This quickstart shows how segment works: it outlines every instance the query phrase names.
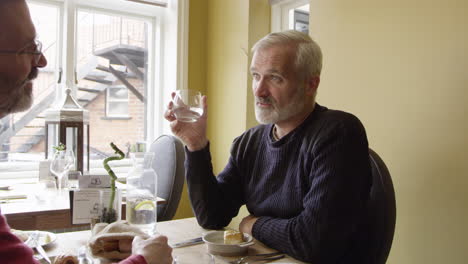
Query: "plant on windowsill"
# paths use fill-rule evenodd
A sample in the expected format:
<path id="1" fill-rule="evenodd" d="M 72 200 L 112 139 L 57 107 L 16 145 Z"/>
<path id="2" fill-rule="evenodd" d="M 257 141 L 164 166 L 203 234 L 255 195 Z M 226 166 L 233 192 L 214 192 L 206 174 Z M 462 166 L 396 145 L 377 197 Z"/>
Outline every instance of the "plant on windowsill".
<path id="1" fill-rule="evenodd" d="M 109 175 L 111 179 L 111 196 L 109 201 L 109 205 L 107 207 L 103 207 L 101 213 L 100 218 L 100 222 L 111 223 L 117 221 L 117 212 L 115 207 L 114 209 L 114 205 L 116 190 L 115 182 L 117 178 L 114 172 L 111 168 L 108 163 L 113 160 L 119 160 L 124 159 L 125 155 L 115 144 L 111 142 L 110 145 L 115 152 L 117 154 L 120 156 L 111 156 L 103 160 L 103 164 L 105 169 Z"/>
<path id="2" fill-rule="evenodd" d="M 64 151 L 66 148 L 64 144 L 62 143 L 61 143 L 57 146 L 56 146 L 51 147 L 57 151 Z"/>

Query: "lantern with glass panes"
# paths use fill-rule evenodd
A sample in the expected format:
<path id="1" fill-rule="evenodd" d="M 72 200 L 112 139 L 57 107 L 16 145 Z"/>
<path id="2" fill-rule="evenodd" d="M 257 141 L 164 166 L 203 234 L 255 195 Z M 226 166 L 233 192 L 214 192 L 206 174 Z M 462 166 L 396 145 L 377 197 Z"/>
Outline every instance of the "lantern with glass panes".
<path id="1" fill-rule="evenodd" d="M 64 144 L 67 149 L 72 149 L 76 157 L 75 162 L 75 170 L 79 171 L 83 174 L 89 172 L 89 111 L 81 107 L 71 94 L 71 90 L 67 88 L 65 102 L 61 108 L 47 110 L 45 116 L 45 126 L 46 132 L 45 149 L 46 158 L 54 153 L 53 148 L 61 143 Z"/>

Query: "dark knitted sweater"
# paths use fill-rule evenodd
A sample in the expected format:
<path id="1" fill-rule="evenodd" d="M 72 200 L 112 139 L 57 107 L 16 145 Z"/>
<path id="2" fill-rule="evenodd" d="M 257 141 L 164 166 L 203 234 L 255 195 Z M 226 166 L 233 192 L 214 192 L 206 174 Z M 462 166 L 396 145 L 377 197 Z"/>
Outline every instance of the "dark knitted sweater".
<path id="1" fill-rule="evenodd" d="M 366 134 L 361 122 L 353 115 L 340 111 L 330 110 L 317 104 L 314 110 L 301 125 L 275 143 L 271 137 L 272 125 L 259 125 L 247 131 L 234 140 L 229 161 L 226 167 L 217 177 L 213 176 L 209 146 L 197 152 L 186 151 L 186 174 L 191 202 L 199 224 L 204 228 L 218 229 L 228 225 L 232 218 L 237 215 L 240 206 L 246 204 L 249 213 L 259 218 L 254 225 L 252 233 L 255 238 L 267 245 L 301 260 L 319 264 L 336 263 L 346 263 L 371 264 L 369 253 L 374 251 L 367 244 L 366 224 L 364 215 L 372 181 Z"/>

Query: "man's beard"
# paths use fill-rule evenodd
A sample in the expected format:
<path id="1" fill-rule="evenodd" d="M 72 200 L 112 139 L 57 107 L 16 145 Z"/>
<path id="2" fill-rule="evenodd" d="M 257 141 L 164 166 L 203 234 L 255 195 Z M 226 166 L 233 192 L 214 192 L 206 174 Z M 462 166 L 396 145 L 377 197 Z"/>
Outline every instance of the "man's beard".
<path id="1" fill-rule="evenodd" d="M 36 78 L 38 74 L 38 70 L 34 67 L 31 72 L 26 79 L 19 83 L 19 84 L 0 75 L 0 89 L 8 92 L 4 101 L 0 101 L 0 113 L 7 114 L 24 111 L 30 108 L 33 102 L 32 85 L 32 80 Z"/>
<path id="2" fill-rule="evenodd" d="M 288 119 L 304 110 L 305 104 L 305 93 L 304 95 L 305 88 L 304 86 L 300 86 L 294 95 L 290 103 L 282 108 L 279 108 L 274 98 L 270 96 L 268 97 L 255 97 L 255 113 L 257 121 L 262 124 L 271 124 L 280 122 Z M 263 108 L 258 106 L 256 102 L 262 103 L 266 103 L 271 104 L 272 108 Z"/>

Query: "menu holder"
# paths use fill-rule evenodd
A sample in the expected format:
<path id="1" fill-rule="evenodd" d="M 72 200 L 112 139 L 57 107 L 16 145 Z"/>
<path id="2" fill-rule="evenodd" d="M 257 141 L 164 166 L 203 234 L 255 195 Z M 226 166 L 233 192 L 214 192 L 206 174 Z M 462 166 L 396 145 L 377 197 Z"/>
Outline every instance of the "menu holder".
<path id="1" fill-rule="evenodd" d="M 87 174 L 80 176 L 78 180 L 79 182 L 79 187 L 80 189 L 93 188 L 110 188 L 111 186 L 111 179 L 109 175 L 105 174 L 100 175 L 90 174 Z"/>
<path id="2" fill-rule="evenodd" d="M 100 197 L 100 193 L 98 188 L 90 188 L 86 189 L 70 190 L 69 194 L 70 198 L 71 222 L 72 225 L 83 224 L 90 224 L 92 219 L 97 218 L 99 213 Z"/>

